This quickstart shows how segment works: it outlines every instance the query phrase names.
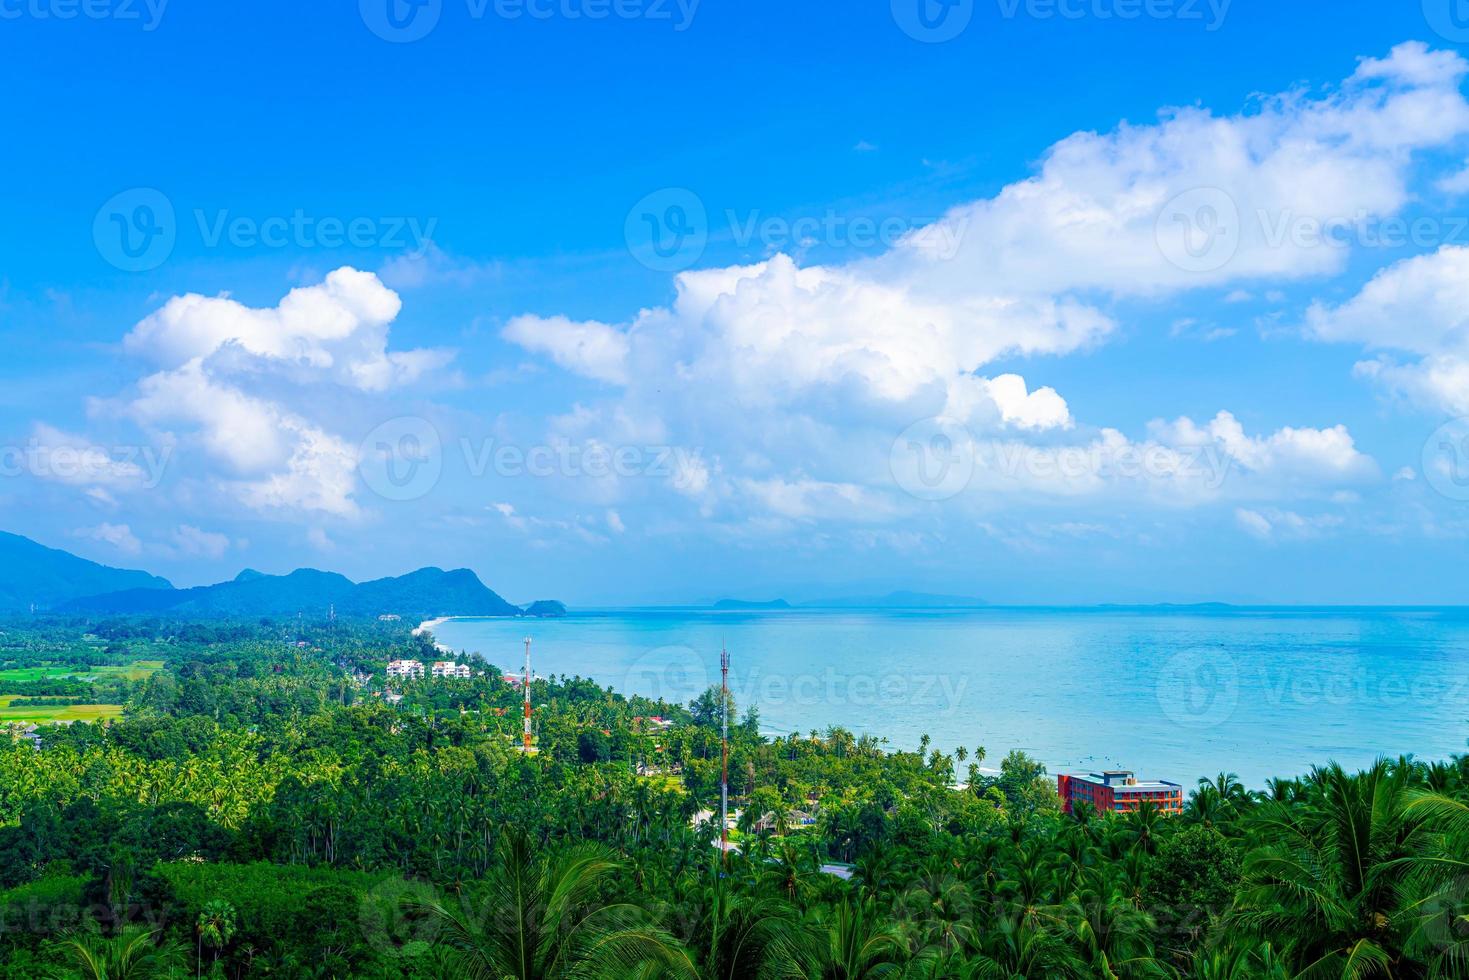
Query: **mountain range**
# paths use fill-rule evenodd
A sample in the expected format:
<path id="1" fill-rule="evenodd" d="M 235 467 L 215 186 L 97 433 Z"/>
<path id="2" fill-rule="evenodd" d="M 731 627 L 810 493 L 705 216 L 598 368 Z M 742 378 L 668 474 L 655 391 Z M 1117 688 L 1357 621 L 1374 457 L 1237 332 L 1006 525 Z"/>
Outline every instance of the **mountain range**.
<path id="1" fill-rule="evenodd" d="M 338 573 L 306 568 L 283 575 L 269 575 L 248 568 L 231 581 L 178 590 L 168 581 L 144 572 L 109 568 L 39 544 L 24 537 L 0 532 L 0 611 L 46 610 L 77 614 L 118 615 L 167 613 L 203 617 L 326 615 L 330 609 L 342 617 L 396 615 L 406 619 L 459 615 L 468 616 L 561 615 L 566 608 L 553 600 L 541 600 L 524 611 L 485 586 L 472 570 L 425 568 L 400 576 L 357 583 Z"/>
<path id="2" fill-rule="evenodd" d="M 82 596 L 124 590 L 172 590 L 171 582 L 145 572 L 111 568 L 41 544 L 21 536 L 0 531 L 0 610 L 23 611 L 31 608 L 48 609 Z"/>

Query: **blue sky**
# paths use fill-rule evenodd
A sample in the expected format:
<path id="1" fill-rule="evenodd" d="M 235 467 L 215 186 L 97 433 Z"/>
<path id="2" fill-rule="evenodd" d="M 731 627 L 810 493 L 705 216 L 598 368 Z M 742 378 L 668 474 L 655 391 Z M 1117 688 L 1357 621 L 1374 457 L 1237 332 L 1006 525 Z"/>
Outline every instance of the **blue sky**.
<path id="1" fill-rule="evenodd" d="M 368 578 L 427 564 L 470 567 L 515 600 L 551 595 L 586 604 L 933 590 L 1015 601 L 1465 602 L 1469 306 L 1469 105 L 1463 97 L 1468 38 L 1444 3 L 962 0 L 948 8 L 920 0 L 855 5 L 671 0 L 204 5 L 177 0 L 0 0 L 0 73 L 10 93 L 1 162 L 0 319 L 9 355 L 0 365 L 0 526 L 108 563 L 146 567 L 186 584 L 313 564 Z"/>

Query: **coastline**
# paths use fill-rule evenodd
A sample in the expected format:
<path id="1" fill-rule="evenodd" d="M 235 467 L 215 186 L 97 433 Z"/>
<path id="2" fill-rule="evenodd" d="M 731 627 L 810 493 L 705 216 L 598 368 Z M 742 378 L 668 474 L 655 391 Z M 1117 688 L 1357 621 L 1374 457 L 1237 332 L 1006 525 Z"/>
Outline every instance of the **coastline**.
<path id="1" fill-rule="evenodd" d="M 427 635 L 432 638 L 435 649 L 450 656 L 454 656 L 455 652 L 451 648 L 440 642 L 433 635 L 433 631 L 439 626 L 450 621 L 455 617 L 440 617 L 428 620 L 422 623 L 411 632 L 414 637 Z"/>
<path id="2" fill-rule="evenodd" d="M 438 626 L 450 621 L 453 617 L 440 617 L 424 621 L 412 631 L 412 636 L 418 636 L 426 633 L 430 633 Z"/>
<path id="3" fill-rule="evenodd" d="M 988 747 L 985 765 L 994 767 L 1011 748 L 1020 748 L 1055 772 L 1121 769 L 1188 784 L 1198 775 L 1233 771 L 1250 788 L 1331 758 L 1350 767 L 1368 766 L 1377 755 L 1412 751 L 1435 760 L 1463 751 L 1462 723 L 1469 697 L 1450 682 L 1469 643 L 1469 619 L 1462 613 L 1424 615 L 1398 610 L 1208 614 L 1157 610 L 989 609 L 956 612 L 818 611 L 712 614 L 704 610 L 587 612 L 531 624 L 515 619 L 458 617 L 437 630 L 458 649 L 500 664 L 517 662 L 521 636 L 535 634 L 538 673 L 583 676 L 620 691 L 685 703 L 719 680 L 718 651 L 726 645 L 732 655 L 731 687 L 740 707 L 757 706 L 765 733 L 819 730 L 833 725 L 889 739 L 890 746 L 912 750 L 928 734 L 931 748 Z"/>

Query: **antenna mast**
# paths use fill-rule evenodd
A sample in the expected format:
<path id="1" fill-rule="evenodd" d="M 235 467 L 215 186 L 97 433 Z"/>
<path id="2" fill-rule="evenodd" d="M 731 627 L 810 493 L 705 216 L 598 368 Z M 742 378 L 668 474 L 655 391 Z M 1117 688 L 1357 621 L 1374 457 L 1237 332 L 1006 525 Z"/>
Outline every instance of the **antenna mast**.
<path id="1" fill-rule="evenodd" d="M 721 842 L 722 862 L 727 865 L 728 857 L 728 758 L 729 754 L 728 743 L 728 675 L 730 660 L 727 650 L 722 643 L 721 654 L 721 697 L 722 745 L 721 812 Z"/>
<path id="2" fill-rule="evenodd" d="M 530 754 L 532 741 L 531 726 L 532 709 L 531 704 L 531 661 L 530 654 L 531 638 L 527 636 L 524 640 L 525 650 L 525 663 L 523 687 L 524 698 L 523 719 L 523 749 L 526 754 Z"/>

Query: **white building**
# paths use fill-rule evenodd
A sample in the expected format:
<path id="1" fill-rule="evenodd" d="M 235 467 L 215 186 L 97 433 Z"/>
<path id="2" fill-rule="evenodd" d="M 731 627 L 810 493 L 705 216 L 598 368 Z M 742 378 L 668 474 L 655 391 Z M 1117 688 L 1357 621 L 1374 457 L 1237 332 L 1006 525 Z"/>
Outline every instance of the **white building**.
<path id="1" fill-rule="evenodd" d="M 432 670 L 432 676 L 436 678 L 442 677 L 471 678 L 471 668 L 467 665 L 457 665 L 451 661 L 442 661 L 433 663 Z"/>
<path id="2" fill-rule="evenodd" d="M 387 666 L 387 677 L 392 678 L 422 678 L 425 674 L 425 668 L 422 662 L 415 660 L 393 660 Z"/>

